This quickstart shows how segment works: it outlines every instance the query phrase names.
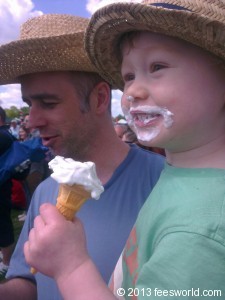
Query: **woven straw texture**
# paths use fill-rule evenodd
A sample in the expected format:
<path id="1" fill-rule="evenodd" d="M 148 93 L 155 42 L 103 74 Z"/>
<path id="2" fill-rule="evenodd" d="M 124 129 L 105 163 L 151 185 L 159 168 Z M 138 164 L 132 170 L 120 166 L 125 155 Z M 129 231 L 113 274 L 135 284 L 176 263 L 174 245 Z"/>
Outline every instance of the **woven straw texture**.
<path id="1" fill-rule="evenodd" d="M 91 60 L 103 77 L 116 88 L 123 89 L 123 82 L 120 73 L 120 64 L 118 60 L 116 49 L 120 38 L 125 32 L 140 30 L 146 30 L 180 38 L 200 47 L 208 51 L 225 60 L 225 0 L 169 0 L 165 1 L 159 0 L 145 0 L 141 3 L 117 3 L 106 6 L 96 12 L 92 17 L 87 30 L 85 40 L 85 46 L 88 54 Z M 167 8 L 168 4 L 174 8 Z M 175 5 L 180 7 L 178 9 Z"/>
<path id="2" fill-rule="evenodd" d="M 96 71 L 88 58 L 84 49 L 84 33 L 89 20 L 84 18 L 69 15 L 53 14 L 46 14 L 29 20 L 22 25 L 19 40 L 0 46 L 0 84 L 16 83 L 19 82 L 18 77 L 22 75 L 39 72 L 56 71 L 64 71 L 68 70 L 94 72 Z"/>

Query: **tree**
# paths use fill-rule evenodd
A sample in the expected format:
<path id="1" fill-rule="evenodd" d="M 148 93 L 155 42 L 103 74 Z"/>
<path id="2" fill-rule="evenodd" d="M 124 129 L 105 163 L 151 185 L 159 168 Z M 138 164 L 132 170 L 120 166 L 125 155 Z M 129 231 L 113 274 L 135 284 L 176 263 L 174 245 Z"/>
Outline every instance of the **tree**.
<path id="1" fill-rule="evenodd" d="M 29 107 L 23 107 L 19 109 L 15 106 L 11 106 L 9 109 L 5 109 L 6 113 L 8 119 L 11 120 L 15 118 L 19 118 L 24 115 L 29 114 Z"/>
<path id="2" fill-rule="evenodd" d="M 5 109 L 7 117 L 10 119 L 13 119 L 19 117 L 19 109 L 15 106 L 11 106 L 10 109 Z"/>
<path id="3" fill-rule="evenodd" d="M 29 114 L 29 108 L 27 105 L 26 107 L 22 107 L 20 110 L 21 114 L 24 115 L 25 115 Z"/>

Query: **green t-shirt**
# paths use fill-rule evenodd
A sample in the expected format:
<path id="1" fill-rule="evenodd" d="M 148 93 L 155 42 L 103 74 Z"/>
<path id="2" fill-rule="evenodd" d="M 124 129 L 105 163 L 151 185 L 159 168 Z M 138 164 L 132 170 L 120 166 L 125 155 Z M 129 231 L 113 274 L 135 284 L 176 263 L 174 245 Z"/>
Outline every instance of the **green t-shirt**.
<path id="1" fill-rule="evenodd" d="M 224 204 L 225 198 L 225 169 L 191 169 L 177 168 L 167 165 L 157 184 L 141 210 L 137 220 L 124 249 L 122 262 L 123 272 L 122 285 L 125 299 L 192 299 L 198 298 L 225 299 L 225 208 Z"/>

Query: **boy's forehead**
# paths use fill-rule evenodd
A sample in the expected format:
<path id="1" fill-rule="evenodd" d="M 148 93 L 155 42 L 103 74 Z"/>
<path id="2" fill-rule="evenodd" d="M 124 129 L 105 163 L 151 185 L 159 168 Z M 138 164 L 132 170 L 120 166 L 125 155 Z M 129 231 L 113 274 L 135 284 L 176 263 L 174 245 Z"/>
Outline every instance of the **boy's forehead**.
<path id="1" fill-rule="evenodd" d="M 146 40 L 152 41 L 160 43 L 165 41 L 169 43 L 176 43 L 188 45 L 189 43 L 185 41 L 178 38 L 174 37 L 159 33 L 157 33 L 149 31 L 136 31 L 138 32 L 133 32 L 127 35 L 124 35 L 121 39 L 121 44 L 125 44 L 130 43 L 134 44 L 134 46 L 139 44 Z"/>
<path id="2" fill-rule="evenodd" d="M 187 42 L 180 39 L 162 34 L 146 31 L 140 31 L 133 34 L 127 36 L 123 36 L 125 37 L 121 39 L 121 44 L 122 56 L 129 54 L 132 49 L 134 48 L 150 50 L 154 50 L 156 51 L 160 49 L 162 49 L 165 51 L 183 51 L 187 48 L 197 48 L 193 45 Z"/>

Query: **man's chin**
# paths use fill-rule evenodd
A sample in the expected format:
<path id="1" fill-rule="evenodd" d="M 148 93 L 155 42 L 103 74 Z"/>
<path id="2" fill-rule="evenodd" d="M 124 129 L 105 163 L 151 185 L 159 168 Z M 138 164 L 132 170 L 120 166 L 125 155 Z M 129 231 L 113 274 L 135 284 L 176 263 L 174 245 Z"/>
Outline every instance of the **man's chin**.
<path id="1" fill-rule="evenodd" d="M 65 157 L 64 153 L 61 149 L 61 151 L 57 149 L 50 148 L 53 155 L 56 156 L 61 156 Z"/>
<path id="2" fill-rule="evenodd" d="M 57 150 L 53 150 L 54 157 L 55 156 L 59 156 L 67 158 L 73 158 L 73 155 L 70 155 L 72 154 L 67 152 L 69 151 Z"/>

